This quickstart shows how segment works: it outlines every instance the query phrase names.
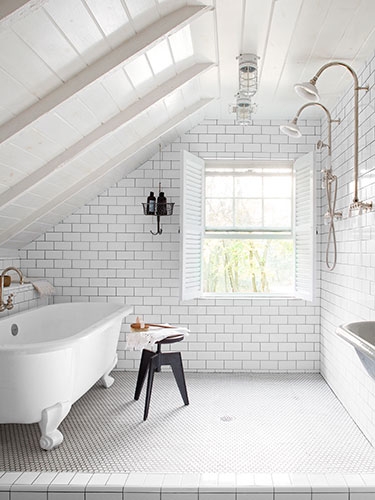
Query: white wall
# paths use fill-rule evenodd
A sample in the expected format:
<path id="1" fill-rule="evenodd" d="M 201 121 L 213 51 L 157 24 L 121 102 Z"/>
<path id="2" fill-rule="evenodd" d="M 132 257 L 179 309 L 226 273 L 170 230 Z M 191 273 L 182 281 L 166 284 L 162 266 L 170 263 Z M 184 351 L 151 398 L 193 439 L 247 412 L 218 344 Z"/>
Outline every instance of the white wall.
<path id="1" fill-rule="evenodd" d="M 149 161 L 27 247 L 22 253 L 22 266 L 29 275 L 46 277 L 56 286 L 58 299 L 65 301 L 118 299 L 134 306 L 135 316 L 129 318 L 129 323 L 138 315 L 145 316 L 148 321 L 166 321 L 188 326 L 193 333 L 181 347 L 187 369 L 198 370 L 319 371 L 319 305 L 296 300 L 252 299 L 203 299 L 181 304 L 179 300 L 179 189 L 180 149 L 186 149 L 204 157 L 284 158 L 293 159 L 312 150 L 320 135 L 320 121 L 300 122 L 305 134 L 301 139 L 293 140 L 279 133 L 279 122 L 259 121 L 248 127 L 237 126 L 232 122 L 217 122 L 213 120 L 202 123 L 163 150 L 161 166 L 159 161 Z M 162 174 L 162 184 L 169 201 L 176 202 L 176 213 L 170 218 L 163 219 L 163 235 L 153 237 L 149 231 L 155 228 L 154 222 L 142 214 L 141 202 L 145 200 L 150 190 L 156 191 L 159 170 Z M 138 368 L 139 353 L 124 351 L 124 329 L 119 347 L 119 368 L 134 370 Z"/>
<path id="2" fill-rule="evenodd" d="M 339 186 L 337 208 L 344 212 L 344 219 L 336 224 L 338 247 L 338 261 L 334 271 L 328 272 L 322 264 L 321 285 L 321 322 L 322 334 L 321 371 L 326 380 L 357 423 L 375 446 L 375 382 L 364 370 L 353 348 L 335 335 L 336 326 L 345 322 L 359 320 L 375 320 L 375 212 L 348 219 L 348 208 L 353 198 L 353 93 L 350 74 L 347 73 L 349 90 L 332 113 L 333 118 L 341 117 L 342 123 L 333 127 L 333 168 L 338 177 Z M 375 201 L 375 118 L 374 111 L 375 101 L 374 90 L 367 94 L 360 92 L 360 126 L 359 199 Z M 372 59 L 359 74 L 360 85 L 369 84 L 372 89 L 375 82 L 375 59 Z M 324 243 L 327 237 L 327 228 L 323 226 L 322 245 L 322 258 L 324 258 Z M 339 68 L 333 68 L 329 71 L 345 71 Z M 324 123 L 323 136 L 327 129 Z"/>

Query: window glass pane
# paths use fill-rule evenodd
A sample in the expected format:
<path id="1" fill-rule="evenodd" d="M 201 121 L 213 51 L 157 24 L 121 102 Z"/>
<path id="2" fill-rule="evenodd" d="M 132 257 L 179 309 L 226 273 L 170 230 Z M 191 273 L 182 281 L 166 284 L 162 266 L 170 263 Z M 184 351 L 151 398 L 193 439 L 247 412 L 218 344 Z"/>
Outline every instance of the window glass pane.
<path id="1" fill-rule="evenodd" d="M 263 225 L 262 218 L 262 199 L 239 199 L 235 201 L 235 226 L 239 228 L 260 227 Z"/>
<path id="2" fill-rule="evenodd" d="M 293 283 L 293 244 L 291 240 L 265 239 L 256 240 L 252 239 L 206 239 L 204 241 L 203 252 L 204 268 L 203 285 L 204 292 L 229 293 L 292 293 Z"/>
<path id="3" fill-rule="evenodd" d="M 264 196 L 271 198 L 291 198 L 292 178 L 289 176 L 265 176 L 263 181 L 264 183 Z"/>
<path id="4" fill-rule="evenodd" d="M 232 199 L 206 199 L 206 215 L 206 226 L 211 227 L 217 227 L 222 228 L 229 227 L 233 227 L 233 210 Z"/>
<path id="5" fill-rule="evenodd" d="M 286 227 L 291 228 L 291 203 L 290 199 L 264 199 L 264 223 L 265 227 Z"/>
<path id="6" fill-rule="evenodd" d="M 216 198 L 221 197 L 233 197 L 233 176 L 206 176 L 206 197 L 212 197 Z"/>
<path id="7" fill-rule="evenodd" d="M 243 176 L 239 177 L 235 177 L 234 182 L 235 180 L 235 196 L 247 198 L 260 197 L 262 196 L 262 178 L 257 176 Z"/>

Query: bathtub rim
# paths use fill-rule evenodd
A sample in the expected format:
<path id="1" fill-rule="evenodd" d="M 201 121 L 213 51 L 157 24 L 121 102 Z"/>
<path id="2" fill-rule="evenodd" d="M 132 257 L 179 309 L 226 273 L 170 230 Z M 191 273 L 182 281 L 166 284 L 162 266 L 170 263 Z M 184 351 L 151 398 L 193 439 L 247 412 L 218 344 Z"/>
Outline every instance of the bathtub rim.
<path id="1" fill-rule="evenodd" d="M 357 325 L 361 324 L 365 327 L 366 324 L 370 324 L 375 327 L 375 321 L 356 321 L 354 322 L 349 322 L 339 326 L 336 329 L 336 334 L 355 348 L 359 350 L 369 357 L 375 360 L 375 345 L 370 343 L 362 337 L 361 337 L 359 333 L 355 333 L 352 328 L 352 325 Z"/>
<path id="2" fill-rule="evenodd" d="M 0 319 L 0 329 L 2 322 L 14 318 L 18 318 L 25 315 L 30 312 L 44 309 L 57 307 L 68 304 L 71 305 L 91 304 L 93 306 L 100 304 L 102 305 L 117 306 L 111 313 L 88 326 L 74 335 L 65 337 L 61 339 L 41 342 L 16 344 L 0 344 L 0 356 L 4 353 L 7 355 L 14 355 L 50 352 L 67 348 L 72 342 L 89 337 L 97 330 L 103 327 L 104 324 L 120 317 L 124 318 L 133 312 L 133 307 L 119 302 L 63 302 L 65 303 L 51 304 L 23 311 Z"/>

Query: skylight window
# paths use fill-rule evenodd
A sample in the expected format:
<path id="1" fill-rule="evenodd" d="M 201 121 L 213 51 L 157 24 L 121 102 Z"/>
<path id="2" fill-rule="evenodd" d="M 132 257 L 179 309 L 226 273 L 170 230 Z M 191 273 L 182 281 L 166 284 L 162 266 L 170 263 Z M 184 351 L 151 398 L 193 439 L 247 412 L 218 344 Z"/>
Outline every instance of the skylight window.
<path id="1" fill-rule="evenodd" d="M 141 56 L 137 58 L 133 61 L 127 64 L 124 69 L 128 75 L 131 82 L 135 88 L 153 77 L 152 71 L 145 55 L 141 55 Z"/>
<path id="2" fill-rule="evenodd" d="M 171 53 L 168 44 L 166 40 L 165 40 L 151 48 L 147 53 L 147 56 L 151 65 L 153 71 L 156 75 L 173 64 Z"/>
<path id="3" fill-rule="evenodd" d="M 179 62 L 193 55 L 193 46 L 190 26 L 186 26 L 169 37 L 169 39 L 171 46 L 172 52 L 175 62 Z"/>

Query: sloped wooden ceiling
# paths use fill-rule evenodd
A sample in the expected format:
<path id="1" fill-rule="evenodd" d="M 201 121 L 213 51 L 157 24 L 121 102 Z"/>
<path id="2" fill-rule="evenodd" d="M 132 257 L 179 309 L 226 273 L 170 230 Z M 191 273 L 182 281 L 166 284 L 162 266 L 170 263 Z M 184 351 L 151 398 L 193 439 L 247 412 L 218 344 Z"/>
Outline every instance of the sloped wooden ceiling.
<path id="1" fill-rule="evenodd" d="M 0 247 L 21 248 L 127 173 L 140 165 L 156 151 L 159 142 L 168 143 L 200 121 L 205 106 L 218 95 L 217 85 L 207 93 L 205 79 L 209 71 L 216 71 L 214 38 L 203 50 L 196 50 L 197 41 L 193 30 L 213 30 L 213 10 L 211 5 L 192 4 L 185 1 L 129 0 L 52 0 L 28 2 L 18 0 L 2 2 L 0 8 L 0 149 Z"/>

